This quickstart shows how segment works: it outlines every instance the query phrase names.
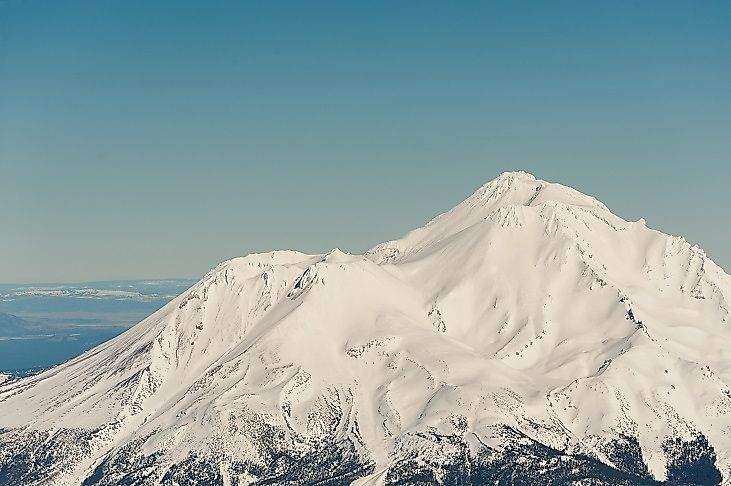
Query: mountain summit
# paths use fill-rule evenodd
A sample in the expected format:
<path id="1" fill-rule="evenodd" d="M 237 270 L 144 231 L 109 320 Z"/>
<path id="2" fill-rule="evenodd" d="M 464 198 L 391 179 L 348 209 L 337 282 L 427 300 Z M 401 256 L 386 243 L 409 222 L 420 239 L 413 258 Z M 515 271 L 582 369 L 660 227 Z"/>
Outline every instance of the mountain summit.
<path id="1" fill-rule="evenodd" d="M 401 238 L 375 246 L 363 256 L 334 251 L 321 256 L 283 250 L 225 261 L 172 302 L 125 333 L 75 359 L 33 377 L 0 383 L 0 484 L 533 484 L 715 484 L 731 480 L 731 278 L 694 245 L 616 216 L 595 198 L 522 172 L 508 172 L 481 187 L 464 202 Z"/>

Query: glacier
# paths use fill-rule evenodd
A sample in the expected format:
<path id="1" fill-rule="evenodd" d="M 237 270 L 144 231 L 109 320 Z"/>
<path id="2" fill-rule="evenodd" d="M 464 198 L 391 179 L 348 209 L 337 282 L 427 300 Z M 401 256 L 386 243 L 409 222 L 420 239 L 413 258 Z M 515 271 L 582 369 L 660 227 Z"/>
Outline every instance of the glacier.
<path id="1" fill-rule="evenodd" d="M 540 180 L 525 172 L 507 172 L 484 185 L 462 203 L 401 238 L 380 244 L 360 256 L 336 250 L 318 256 L 283 250 L 226 260 L 171 302 L 123 334 L 63 364 L 29 378 L 0 378 L 0 484 L 214 484 L 228 485 L 269 484 L 643 484 L 731 484 L 731 278 L 696 245 L 616 216 L 600 201 L 565 186 Z"/>

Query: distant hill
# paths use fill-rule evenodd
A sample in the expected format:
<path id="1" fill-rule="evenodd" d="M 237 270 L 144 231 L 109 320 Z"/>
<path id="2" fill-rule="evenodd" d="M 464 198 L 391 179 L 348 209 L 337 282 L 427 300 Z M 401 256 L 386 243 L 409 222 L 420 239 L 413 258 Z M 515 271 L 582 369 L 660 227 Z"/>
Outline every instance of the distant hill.
<path id="1" fill-rule="evenodd" d="M 0 337 L 15 337 L 38 334 L 41 330 L 40 326 L 36 323 L 32 322 L 14 315 L 0 312 Z"/>

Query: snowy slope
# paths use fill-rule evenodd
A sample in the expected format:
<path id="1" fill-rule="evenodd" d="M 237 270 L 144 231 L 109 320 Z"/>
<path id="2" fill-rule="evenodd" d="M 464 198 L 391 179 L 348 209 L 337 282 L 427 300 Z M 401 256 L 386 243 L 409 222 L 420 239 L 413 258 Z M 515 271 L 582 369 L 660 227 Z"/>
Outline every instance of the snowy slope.
<path id="1" fill-rule="evenodd" d="M 0 386 L 0 482 L 4 484 L 116 484 L 123 481 L 145 484 L 294 484 L 298 483 L 419 484 L 530 483 L 532 478 L 559 485 L 591 478 L 605 484 L 713 483 L 731 478 L 731 316 L 731 278 L 694 245 L 614 216 L 602 203 L 575 190 L 519 172 L 502 174 L 459 205 L 398 240 L 379 245 L 360 257 L 335 250 L 323 256 L 286 251 L 252 255 L 224 262 L 178 298 L 124 334 L 67 363 L 39 375 Z"/>

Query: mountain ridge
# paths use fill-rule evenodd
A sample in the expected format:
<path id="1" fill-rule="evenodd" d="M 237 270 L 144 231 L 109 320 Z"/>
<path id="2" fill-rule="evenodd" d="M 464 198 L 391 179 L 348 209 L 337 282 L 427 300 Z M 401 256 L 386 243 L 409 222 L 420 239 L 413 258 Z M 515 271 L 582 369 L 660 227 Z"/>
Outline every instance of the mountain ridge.
<path id="1" fill-rule="evenodd" d="M 34 377 L 0 385 L 0 478 L 15 485 L 36 477 L 39 483 L 111 484 L 121 481 L 171 484 L 207 478 L 211 484 L 288 484 L 299 480 L 369 484 L 525 482 L 542 474 L 549 485 L 593 479 L 603 484 L 653 484 L 658 481 L 728 482 L 731 463 L 731 366 L 723 342 L 731 343 L 728 321 L 731 278 L 694 245 L 615 216 L 597 199 L 522 172 L 509 172 L 484 185 L 463 202 L 400 239 L 382 243 L 360 256 L 335 250 L 319 256 L 284 250 L 225 260 L 177 298 L 126 333 L 73 360 Z M 36 444 L 36 455 L 23 458 L 22 443 Z M 37 457 L 53 467 L 43 472 Z"/>

